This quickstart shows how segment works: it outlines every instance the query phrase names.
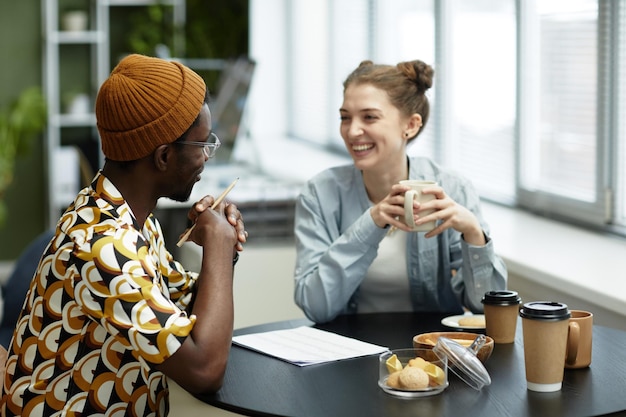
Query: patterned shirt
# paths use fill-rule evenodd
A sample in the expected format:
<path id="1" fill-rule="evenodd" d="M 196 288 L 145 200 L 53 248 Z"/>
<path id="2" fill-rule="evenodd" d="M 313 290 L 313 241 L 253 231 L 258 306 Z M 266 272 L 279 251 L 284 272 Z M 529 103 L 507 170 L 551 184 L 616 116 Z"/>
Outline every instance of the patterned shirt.
<path id="1" fill-rule="evenodd" d="M 62 216 L 57 226 L 55 235 L 44 252 L 32 282 L 10 346 L 0 405 L 4 416 L 84 416 L 88 415 L 143 416 L 167 416 L 169 409 L 167 381 L 165 375 L 153 368 L 175 353 L 195 324 L 195 316 L 188 316 L 185 310 L 189 303 L 197 275 L 183 270 L 166 249 L 161 229 L 157 220 L 151 214 L 142 227 L 136 222 L 130 208 L 116 188 L 102 173 L 98 173 L 90 186 L 83 189 Z"/>

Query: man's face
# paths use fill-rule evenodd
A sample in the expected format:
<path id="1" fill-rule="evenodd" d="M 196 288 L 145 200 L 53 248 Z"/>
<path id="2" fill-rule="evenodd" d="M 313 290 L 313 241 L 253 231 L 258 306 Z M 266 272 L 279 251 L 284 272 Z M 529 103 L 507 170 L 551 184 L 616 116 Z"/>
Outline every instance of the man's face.
<path id="1" fill-rule="evenodd" d="M 196 182 L 200 181 L 200 176 L 209 157 L 202 146 L 188 145 L 190 146 L 180 145 L 176 146 L 177 156 L 176 173 L 173 186 L 173 191 L 168 197 L 173 200 L 183 202 L 188 200 Z M 211 131 L 211 115 L 207 104 L 202 106 L 198 123 L 190 129 L 185 140 L 189 142 L 208 142 Z"/>

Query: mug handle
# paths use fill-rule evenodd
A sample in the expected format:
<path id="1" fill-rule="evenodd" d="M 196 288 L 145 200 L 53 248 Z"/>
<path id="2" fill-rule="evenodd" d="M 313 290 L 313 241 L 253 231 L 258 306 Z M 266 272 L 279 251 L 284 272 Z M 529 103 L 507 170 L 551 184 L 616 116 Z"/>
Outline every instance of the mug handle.
<path id="1" fill-rule="evenodd" d="M 568 333 L 567 347 L 566 364 L 572 365 L 575 363 L 578 351 L 580 336 L 580 327 L 578 323 L 574 322 L 569 322 Z"/>
<path id="2" fill-rule="evenodd" d="M 418 195 L 417 191 L 411 189 L 411 190 L 406 191 L 405 196 L 404 204 L 405 218 L 405 222 L 408 226 L 412 228 L 417 227 L 414 220 L 413 209 L 413 201 Z"/>

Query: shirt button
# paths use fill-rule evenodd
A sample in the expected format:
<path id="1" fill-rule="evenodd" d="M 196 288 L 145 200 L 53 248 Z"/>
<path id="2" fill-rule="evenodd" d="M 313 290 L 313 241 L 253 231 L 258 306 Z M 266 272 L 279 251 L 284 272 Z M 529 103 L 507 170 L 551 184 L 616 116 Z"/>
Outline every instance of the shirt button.
<path id="1" fill-rule="evenodd" d="M 474 254 L 473 257 L 474 260 L 478 260 L 479 259 L 479 255 L 478 254 Z"/>

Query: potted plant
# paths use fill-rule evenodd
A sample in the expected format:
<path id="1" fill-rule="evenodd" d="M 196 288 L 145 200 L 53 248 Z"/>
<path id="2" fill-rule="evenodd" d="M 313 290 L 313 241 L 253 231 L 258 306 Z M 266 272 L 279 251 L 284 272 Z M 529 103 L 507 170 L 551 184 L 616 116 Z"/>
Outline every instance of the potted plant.
<path id="1" fill-rule="evenodd" d="M 173 21 L 173 10 L 171 5 L 164 4 L 158 2 L 133 14 L 129 14 L 131 29 L 126 35 L 126 39 L 131 52 L 153 56 L 165 55 L 161 58 L 169 58 L 171 55 L 178 56 L 180 52 L 175 50 L 175 38 L 179 32 L 183 29 L 176 26 Z"/>
<path id="2" fill-rule="evenodd" d="M 13 174 L 16 160 L 20 155 L 24 155 L 30 148 L 30 144 L 33 137 L 44 130 L 47 120 L 46 105 L 40 87 L 35 86 L 23 90 L 13 103 L 5 108 L 0 109 L 0 228 L 4 223 L 6 216 L 6 209 L 4 201 L 4 194 L 9 187 L 13 180 Z"/>

